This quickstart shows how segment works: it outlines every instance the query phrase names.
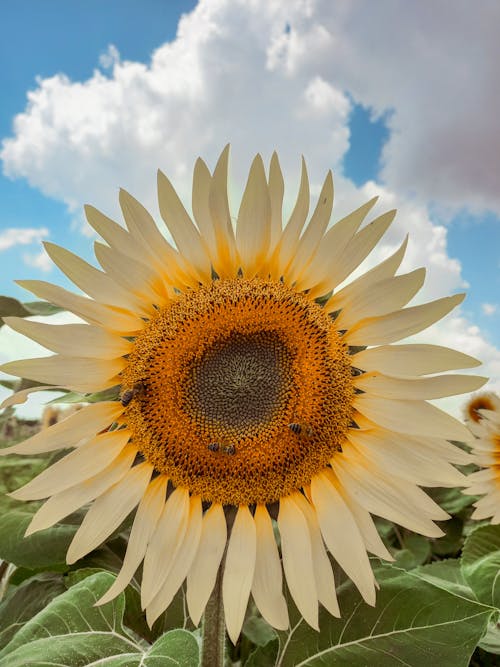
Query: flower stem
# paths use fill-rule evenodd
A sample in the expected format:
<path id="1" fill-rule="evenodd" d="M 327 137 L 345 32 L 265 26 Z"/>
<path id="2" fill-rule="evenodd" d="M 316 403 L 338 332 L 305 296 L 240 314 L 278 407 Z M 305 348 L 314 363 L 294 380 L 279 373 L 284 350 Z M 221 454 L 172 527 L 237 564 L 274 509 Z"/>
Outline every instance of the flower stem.
<path id="1" fill-rule="evenodd" d="M 222 578 L 223 566 L 221 565 L 213 591 L 205 609 L 202 628 L 202 646 L 201 667 L 224 667 L 225 657 L 225 624 L 222 597 Z"/>

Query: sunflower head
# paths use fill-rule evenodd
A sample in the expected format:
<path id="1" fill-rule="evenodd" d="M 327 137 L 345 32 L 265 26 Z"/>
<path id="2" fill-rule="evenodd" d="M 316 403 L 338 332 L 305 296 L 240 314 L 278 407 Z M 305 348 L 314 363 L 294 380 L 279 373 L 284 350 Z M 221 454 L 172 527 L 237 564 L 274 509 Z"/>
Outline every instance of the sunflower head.
<path id="1" fill-rule="evenodd" d="M 318 628 L 318 603 L 339 615 L 329 551 L 369 604 L 375 604 L 375 581 L 366 552 L 392 559 L 374 527 L 372 512 L 430 537 L 442 534 L 434 522 L 447 516 L 418 486 L 461 485 L 463 477 L 450 463 L 466 463 L 468 457 L 448 441 L 468 439 L 469 433 L 460 423 L 425 400 L 478 389 L 485 378 L 439 372 L 478 364 L 469 356 L 437 345 L 392 344 L 433 324 L 461 302 L 463 294 L 407 307 L 424 282 L 424 269 L 397 275 L 407 241 L 383 262 L 348 283 L 346 279 L 366 259 L 393 221 L 394 210 L 364 224 L 375 198 L 331 226 L 333 179 L 328 173 L 311 216 L 308 175 L 304 162 L 298 194 L 290 218 L 283 222 L 284 179 L 275 153 L 267 173 L 260 155 L 254 159 L 234 224 L 227 197 L 227 148 L 212 171 L 199 159 L 194 168 L 192 215 L 187 212 L 167 177 L 158 174 L 159 208 L 167 229 L 160 229 L 146 210 L 128 192 L 119 193 L 126 229 L 91 207 L 85 208 L 89 222 L 103 239 L 94 246 L 99 269 L 53 243 L 45 245 L 54 262 L 89 298 L 40 281 L 23 281 L 22 286 L 81 317 L 81 323 L 56 326 L 6 317 L 7 324 L 55 352 L 54 356 L 4 364 L 3 371 L 86 394 L 115 388 L 114 400 L 95 402 L 26 441 L 1 451 L 29 454 L 73 446 L 74 450 L 14 494 L 19 499 L 48 499 L 33 517 L 28 533 L 50 526 L 83 505 L 91 505 L 67 553 L 71 563 L 100 545 L 132 511 L 136 512 L 122 569 L 101 604 L 123 591 L 143 561 L 141 597 L 150 624 L 166 609 L 185 579 L 191 619 L 198 624 L 220 569 L 228 635 L 237 641 L 250 593 L 264 618 L 277 629 L 289 626 L 283 587 L 283 572 L 292 598 L 309 625 Z"/>
<path id="2" fill-rule="evenodd" d="M 472 421 L 479 424 L 484 417 L 484 413 L 480 412 L 483 410 L 494 411 L 500 411 L 500 399 L 492 392 L 482 392 L 475 394 L 470 398 L 465 407 L 464 414 L 466 421 Z"/>
<path id="3" fill-rule="evenodd" d="M 471 419 L 466 422 L 471 432 L 475 436 L 471 443 L 473 460 L 480 469 L 468 475 L 466 494 L 482 496 L 474 504 L 475 509 L 472 515 L 473 519 L 481 520 L 491 517 L 491 523 L 495 524 L 500 523 L 500 397 L 492 392 L 473 395 L 466 406 L 466 413 Z"/>

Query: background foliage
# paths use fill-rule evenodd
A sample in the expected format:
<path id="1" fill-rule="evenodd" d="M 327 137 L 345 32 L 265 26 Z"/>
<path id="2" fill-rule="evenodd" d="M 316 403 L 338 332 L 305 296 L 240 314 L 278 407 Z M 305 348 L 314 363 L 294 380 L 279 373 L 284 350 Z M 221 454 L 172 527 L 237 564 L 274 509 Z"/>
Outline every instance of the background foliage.
<path id="1" fill-rule="evenodd" d="M 414 535 L 386 521 L 379 521 L 379 529 L 395 558 L 394 564 L 372 560 L 380 588 L 375 609 L 366 605 L 340 570 L 335 570 L 342 618 L 337 620 L 321 610 L 319 635 L 303 622 L 290 600 L 291 628 L 286 632 L 275 632 L 250 605 L 242 636 L 236 648 L 230 645 L 228 663 L 249 667 L 302 667 L 370 665 L 375 667 L 438 664 L 442 667 L 461 667 L 500 664 L 500 526 L 481 525 L 470 520 L 472 498 L 461 495 L 460 490 L 434 489 L 429 492 L 453 517 L 440 525 L 447 534 L 438 540 Z M 59 664 L 75 667 L 100 664 L 115 667 L 178 665 L 193 667 L 199 664 L 200 632 L 190 624 L 182 591 L 167 612 L 149 629 L 140 608 L 139 580 L 134 580 L 123 595 L 103 607 L 93 607 L 96 600 L 107 590 L 120 566 L 127 539 L 126 525 L 105 544 L 71 567 L 65 564 L 65 553 L 82 517 L 77 512 L 58 525 L 24 539 L 23 534 L 39 503 L 21 503 L 6 496 L 48 465 L 52 457 L 0 457 L 0 571 L 0 667 Z M 4 447 L 25 437 L 38 426 L 16 419 L 8 409 L 0 419 Z"/>

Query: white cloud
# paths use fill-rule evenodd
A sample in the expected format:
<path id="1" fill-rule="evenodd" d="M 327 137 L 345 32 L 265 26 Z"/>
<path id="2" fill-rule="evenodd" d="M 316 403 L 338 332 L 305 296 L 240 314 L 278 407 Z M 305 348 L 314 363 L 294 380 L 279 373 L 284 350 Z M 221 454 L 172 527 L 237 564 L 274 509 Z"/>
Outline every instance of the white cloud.
<path id="1" fill-rule="evenodd" d="M 6 250 L 17 245 L 27 245 L 39 242 L 50 234 L 48 228 L 8 228 L 0 232 L 0 251 Z"/>
<path id="2" fill-rule="evenodd" d="M 116 64 L 120 61 L 120 55 L 118 50 L 114 44 L 110 44 L 106 52 L 100 55 L 99 59 L 99 63 L 103 69 L 110 69 Z"/>
<path id="3" fill-rule="evenodd" d="M 54 265 L 52 261 L 43 248 L 40 252 L 36 253 L 23 253 L 23 262 L 27 265 L 38 269 L 46 273 L 50 272 Z"/>
<path id="4" fill-rule="evenodd" d="M 447 4 L 409 3 L 403 13 L 392 0 L 380 0 L 376 7 L 365 1 L 296 0 L 271 2 L 264 0 L 202 0 L 195 10 L 181 20 L 176 39 L 156 49 L 149 64 L 123 61 L 112 46 L 101 63 L 109 72 L 96 71 L 86 82 L 74 82 L 62 74 L 41 80 L 29 94 L 26 110 L 14 119 L 14 135 L 4 142 L 1 156 L 6 175 L 23 177 L 47 195 L 63 201 L 76 213 L 87 200 L 117 217 L 117 187 L 126 187 L 157 214 L 154 173 L 159 166 L 170 176 L 185 200 L 189 201 L 191 168 L 199 154 L 212 166 L 226 141 L 233 146 L 233 194 L 243 189 L 243 175 L 257 150 L 267 159 L 276 147 L 284 166 L 289 200 L 298 183 L 301 152 L 309 164 L 313 192 L 317 192 L 328 168 L 335 169 L 336 219 L 376 193 L 380 195 L 377 213 L 398 206 L 398 218 L 373 256 L 377 260 L 394 250 L 409 231 L 410 241 L 404 269 L 429 266 L 427 282 L 419 300 L 435 298 L 465 287 L 459 261 L 448 254 L 446 228 L 426 204 L 434 198 L 443 206 L 490 207 L 500 212 L 500 194 L 494 176 L 499 173 L 500 137 L 496 130 L 499 107 L 496 78 L 498 44 L 493 26 L 500 7 L 485 0 L 479 8 L 459 0 L 451 15 Z M 349 146 L 349 115 L 353 99 L 371 108 L 374 114 L 389 113 L 390 138 L 384 153 L 384 184 L 370 182 L 358 189 L 342 175 L 342 163 Z M 469 348 L 475 345 L 499 377 L 498 351 L 481 337 L 481 333 L 462 317 L 459 331 L 466 331 Z M 448 320 L 441 328 L 444 343 L 456 347 L 457 327 Z M 410 189 L 420 196 L 409 197 Z"/>
<path id="5" fill-rule="evenodd" d="M 482 310 L 485 315 L 490 316 L 496 313 L 498 308 L 498 304 L 484 303 L 481 306 Z"/>
<path id="6" fill-rule="evenodd" d="M 4 325 L 0 329 L 0 364 L 16 359 L 48 356 L 53 353 L 44 347 Z M 60 394 L 56 392 L 42 392 L 31 394 L 27 402 L 16 407 L 16 414 L 21 417 L 30 419 L 39 417 L 46 403 Z M 47 317 L 33 317 L 28 319 L 40 322 L 46 322 L 52 324 L 64 324 L 82 322 L 79 318 L 68 312 L 63 312 Z M 13 392 L 0 385 L 0 403 Z M 17 379 L 0 371 L 0 379 L 13 380 Z"/>
<path id="7" fill-rule="evenodd" d="M 403 193 L 415 193 L 426 201 L 434 199 L 444 207 L 500 210 L 500 192 L 498 186 L 500 155 L 498 68 L 500 45 L 497 28 L 500 21 L 500 4 L 492 0 L 475 3 L 456 0 L 451 11 L 450 3 L 425 1 L 401 4 L 393 0 L 336 2 L 329 0 L 314 0 L 289 11 L 290 30 L 277 36 L 269 52 L 273 68 L 285 71 L 290 76 L 308 72 L 321 76 L 336 87 L 350 92 L 355 100 L 372 109 L 375 116 L 387 114 L 391 133 L 383 155 L 383 175 L 388 185 Z"/>

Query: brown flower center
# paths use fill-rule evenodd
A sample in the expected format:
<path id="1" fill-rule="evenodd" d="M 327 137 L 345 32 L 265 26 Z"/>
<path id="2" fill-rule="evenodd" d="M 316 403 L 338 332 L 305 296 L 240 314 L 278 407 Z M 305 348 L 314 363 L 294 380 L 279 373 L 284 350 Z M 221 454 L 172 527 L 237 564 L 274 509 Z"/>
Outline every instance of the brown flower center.
<path id="1" fill-rule="evenodd" d="M 328 316 L 318 304 L 282 284 L 260 280 L 220 280 L 181 295 L 156 315 L 137 338 L 122 378 L 122 391 L 132 395 L 123 417 L 133 434 L 134 443 L 147 460 L 170 478 L 175 486 L 184 486 L 205 500 L 235 505 L 272 502 L 308 484 L 342 446 L 351 420 L 353 391 L 348 351 Z"/>

